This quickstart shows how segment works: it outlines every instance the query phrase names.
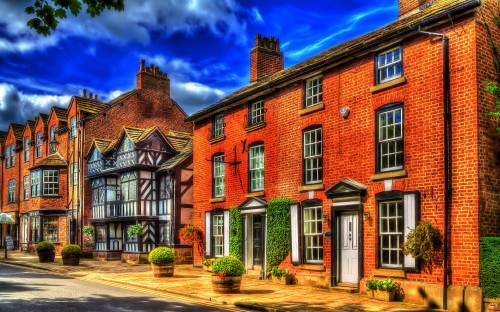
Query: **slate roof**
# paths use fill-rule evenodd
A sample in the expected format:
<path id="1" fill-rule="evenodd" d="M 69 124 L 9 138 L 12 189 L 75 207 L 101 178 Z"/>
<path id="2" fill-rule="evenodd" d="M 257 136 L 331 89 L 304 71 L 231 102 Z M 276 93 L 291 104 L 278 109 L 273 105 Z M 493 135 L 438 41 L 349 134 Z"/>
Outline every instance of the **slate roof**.
<path id="1" fill-rule="evenodd" d="M 59 107 L 53 106 L 52 109 L 59 120 L 59 121 L 66 122 L 67 122 L 67 109 L 66 109 Z"/>
<path id="2" fill-rule="evenodd" d="M 289 68 L 280 71 L 242 88 L 222 99 L 218 102 L 199 111 L 185 118 L 185 121 L 192 121 L 206 118 L 210 116 L 220 109 L 229 107 L 233 104 L 238 105 L 237 101 L 242 100 L 254 94 L 264 91 L 269 91 L 274 87 L 305 74 L 319 70 L 331 64 L 352 60 L 349 56 L 366 51 L 370 48 L 375 46 L 381 43 L 390 41 L 415 32 L 419 26 L 425 26 L 440 20 L 447 18 L 449 14 L 452 15 L 474 8 L 480 5 L 480 0 L 442 0 L 419 12 L 391 23 L 374 31 L 345 42 L 339 44 Z"/>
<path id="3" fill-rule="evenodd" d="M 67 162 L 63 159 L 63 157 L 57 152 L 46 157 L 41 161 L 28 169 L 31 170 L 41 167 L 50 167 L 67 166 Z"/>
<path id="4" fill-rule="evenodd" d="M 35 126 L 36 124 L 34 120 L 27 120 L 25 127 L 25 129 L 24 128 L 23 133 L 24 131 L 26 128 L 26 127 L 27 125 L 32 133 L 33 133 L 34 129 L 35 131 Z"/>
<path id="5" fill-rule="evenodd" d="M 46 125 L 50 116 L 48 114 L 40 113 L 39 112 L 39 117 L 41 118 L 44 125 Z"/>
<path id="6" fill-rule="evenodd" d="M 12 128 L 13 130 L 14 136 L 17 141 L 22 141 L 23 137 L 24 127 L 24 125 L 17 124 L 11 123 Z"/>
<path id="7" fill-rule="evenodd" d="M 183 151 L 183 150 L 186 145 L 192 138 L 192 134 L 178 131 L 175 131 L 171 130 L 166 136 L 168 140 L 175 149 L 177 151 Z"/>
<path id="8" fill-rule="evenodd" d="M 157 172 L 166 172 L 164 171 L 170 170 L 174 168 L 180 164 L 185 160 L 191 156 L 193 152 L 193 142 L 191 138 L 180 153 L 172 157 L 168 160 L 161 166 Z"/>
<path id="9" fill-rule="evenodd" d="M 109 106 L 107 104 L 95 99 L 86 98 L 78 96 L 73 96 L 79 109 L 82 111 L 92 114 L 96 114 L 104 109 Z"/>

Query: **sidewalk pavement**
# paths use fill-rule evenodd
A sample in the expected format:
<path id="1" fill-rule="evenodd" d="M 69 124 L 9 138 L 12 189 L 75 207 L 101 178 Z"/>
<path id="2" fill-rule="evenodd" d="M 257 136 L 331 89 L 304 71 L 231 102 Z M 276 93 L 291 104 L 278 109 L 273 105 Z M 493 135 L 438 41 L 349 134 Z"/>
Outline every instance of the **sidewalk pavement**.
<path id="1" fill-rule="evenodd" d="M 187 296 L 201 301 L 206 300 L 253 310 L 264 311 L 421 311 L 431 311 L 421 306 L 400 302 L 384 302 L 369 298 L 363 294 L 350 294 L 296 285 L 282 285 L 274 284 L 270 281 L 259 280 L 255 277 L 243 276 L 240 293 L 223 295 L 213 293 L 211 283 L 211 273 L 195 268 L 191 265 L 179 265 L 175 267 L 174 277 L 160 278 L 153 278 L 150 264 L 131 264 L 114 261 L 96 261 L 89 259 L 82 259 L 79 266 L 63 266 L 60 255 L 56 258 L 54 263 L 39 263 L 37 256 L 23 252 L 9 250 L 8 259 L 0 258 L 0 263 L 5 263 L 45 270 L 55 273 L 92 282 L 103 283 L 109 282 L 163 292 L 169 294 Z"/>

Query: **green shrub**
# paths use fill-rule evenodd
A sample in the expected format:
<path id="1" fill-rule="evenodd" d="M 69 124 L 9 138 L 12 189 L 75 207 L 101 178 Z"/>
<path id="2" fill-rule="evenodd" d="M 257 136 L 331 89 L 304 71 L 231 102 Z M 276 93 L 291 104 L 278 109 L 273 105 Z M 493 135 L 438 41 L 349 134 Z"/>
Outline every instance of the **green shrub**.
<path id="1" fill-rule="evenodd" d="M 43 241 L 36 244 L 36 251 L 40 253 L 41 252 L 50 252 L 55 251 L 55 247 L 54 244 L 48 241 Z"/>
<path id="2" fill-rule="evenodd" d="M 277 198 L 269 201 L 267 209 L 267 262 L 268 268 L 278 267 L 281 262 L 286 258 L 290 250 L 290 244 L 291 240 L 290 235 L 291 230 L 290 215 L 290 205 L 292 201 L 287 198 Z"/>
<path id="3" fill-rule="evenodd" d="M 212 272 L 218 275 L 222 274 L 225 276 L 241 276 L 245 270 L 242 261 L 237 258 L 233 256 L 224 256 L 216 259 L 212 266 Z"/>
<path id="4" fill-rule="evenodd" d="M 139 235 L 143 233 L 143 229 L 142 225 L 138 224 L 136 224 L 128 227 L 127 234 L 130 236 Z"/>
<path id="5" fill-rule="evenodd" d="M 378 290 L 391 292 L 394 291 L 398 291 L 398 293 L 401 289 L 402 291 L 400 283 L 394 282 L 395 281 L 391 278 L 387 278 L 383 280 L 377 280 L 373 278 L 373 276 L 366 281 L 367 290 L 372 291 Z"/>
<path id="6" fill-rule="evenodd" d="M 500 298 L 500 237 L 482 237 L 480 240 L 480 265 L 479 272 L 480 284 L 484 297 L 491 298 Z"/>
<path id="7" fill-rule="evenodd" d="M 93 226 L 88 225 L 83 227 L 83 231 L 84 235 L 88 236 L 92 236 L 94 232 Z"/>
<path id="8" fill-rule="evenodd" d="M 282 277 L 286 276 L 287 272 L 288 271 L 284 268 L 273 267 L 271 271 L 272 276 L 278 277 Z"/>
<path id="9" fill-rule="evenodd" d="M 372 277 L 371 277 L 367 280 L 366 284 L 367 290 L 372 291 L 374 291 L 378 289 L 378 282 L 380 282 Z"/>
<path id="10" fill-rule="evenodd" d="M 83 252 L 81 247 L 79 245 L 73 244 L 70 244 L 66 245 L 62 248 L 61 253 L 63 255 L 82 256 Z"/>
<path id="11" fill-rule="evenodd" d="M 171 263 L 175 261 L 175 255 L 172 249 L 167 247 L 157 247 L 150 252 L 148 258 L 149 262 L 155 264 L 160 264 Z"/>
<path id="12" fill-rule="evenodd" d="M 230 230 L 229 243 L 229 254 L 241 260 L 242 260 L 243 236 L 242 224 L 242 220 L 240 210 L 237 206 L 230 209 L 229 226 Z"/>
<path id="13" fill-rule="evenodd" d="M 206 266 L 211 266 L 215 261 L 215 259 L 213 258 L 208 258 L 206 257 L 202 259 L 202 264 Z"/>

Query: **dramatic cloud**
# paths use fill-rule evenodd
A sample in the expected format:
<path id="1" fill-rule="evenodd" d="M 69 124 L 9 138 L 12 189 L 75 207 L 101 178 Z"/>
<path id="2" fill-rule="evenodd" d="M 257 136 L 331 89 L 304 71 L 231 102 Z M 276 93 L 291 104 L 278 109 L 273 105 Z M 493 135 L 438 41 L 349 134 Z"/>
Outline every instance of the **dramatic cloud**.
<path id="1" fill-rule="evenodd" d="M 186 1 L 164 0 L 132 1 L 128 0 L 125 4 L 125 12 L 105 11 L 100 16 L 92 18 L 83 11 L 77 18 L 68 13 L 68 18 L 60 21 L 57 31 L 48 37 L 40 36 L 25 26 L 30 17 L 24 13 L 24 9 L 32 1 L 0 1 L 0 11 L 4 12 L 0 17 L 0 30 L 6 34 L 0 41 L 0 53 L 23 53 L 45 49 L 57 45 L 60 41 L 74 36 L 87 38 L 91 40 L 107 40 L 117 43 L 137 42 L 146 45 L 150 44 L 152 33 L 160 34 L 166 37 L 179 33 L 189 35 L 206 30 L 215 36 L 226 40 L 234 38 L 237 43 L 243 44 L 247 42 L 246 33 L 247 23 L 261 24 L 264 20 L 256 7 L 246 8 L 233 0 L 218 0 L 208 1 L 192 0 Z M 93 53 L 91 49 L 86 52 Z"/>
<path id="2" fill-rule="evenodd" d="M 193 82 L 189 82 L 187 83 L 175 83 L 171 84 L 171 92 L 172 98 L 176 100 L 182 106 L 186 113 L 191 114 L 199 110 L 200 108 L 216 102 L 222 98 L 225 94 L 225 92 L 221 90 L 211 88 L 205 85 Z"/>
<path id="3" fill-rule="evenodd" d="M 0 83 L 0 130 L 5 132 L 8 128 L 10 123 L 16 123 L 23 124 L 28 120 L 32 120 L 38 113 L 49 113 L 52 106 L 57 106 L 65 108 L 68 106 L 71 96 L 40 95 L 34 94 L 24 94 L 11 84 Z"/>
<path id="4" fill-rule="evenodd" d="M 372 8 L 366 11 L 352 14 L 343 18 L 344 22 L 335 23 L 333 28 L 329 28 L 326 36 L 324 32 L 319 34 L 322 37 L 317 37 L 316 40 L 308 40 L 311 42 L 297 50 L 291 50 L 286 52 L 286 56 L 292 59 L 299 59 L 305 56 L 309 56 L 313 54 L 321 51 L 329 47 L 342 40 L 337 40 L 341 36 L 359 28 L 358 22 L 368 18 L 375 18 L 377 15 L 394 11 L 394 6 L 381 6 L 376 8 Z M 296 30 L 302 37 L 309 31 L 309 27 L 305 26 Z M 283 48 L 290 46 L 290 42 L 286 42 L 283 46 Z M 350 37 L 355 37 L 351 35 Z"/>

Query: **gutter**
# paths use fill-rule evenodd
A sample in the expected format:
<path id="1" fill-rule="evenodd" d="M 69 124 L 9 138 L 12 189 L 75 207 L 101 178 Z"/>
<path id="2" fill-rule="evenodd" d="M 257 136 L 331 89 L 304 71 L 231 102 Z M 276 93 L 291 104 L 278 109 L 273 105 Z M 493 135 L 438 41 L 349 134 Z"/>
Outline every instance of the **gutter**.
<path id="1" fill-rule="evenodd" d="M 326 66 L 336 62 L 342 63 L 352 59 L 346 60 L 347 57 L 354 55 L 376 46 L 398 38 L 399 37 L 413 33 L 417 29 L 437 22 L 451 15 L 475 8 L 481 4 L 481 0 L 468 0 L 441 12 L 437 13 L 412 24 L 398 29 L 365 44 L 361 44 L 346 53 L 342 53 L 324 61 L 320 62 L 274 81 L 260 86 L 252 90 L 243 93 L 225 102 L 216 103 L 209 107 L 185 118 L 184 121 L 188 122 L 206 119 L 219 109 L 226 108 L 238 101 L 243 100 L 257 93 L 266 91 L 274 88 L 286 82 L 300 77 L 309 73 L 323 69 Z"/>
<path id="2" fill-rule="evenodd" d="M 441 37 L 442 41 L 443 65 L 443 93 L 444 101 L 443 105 L 444 131 L 443 135 L 444 141 L 444 178 L 445 186 L 444 220 L 443 247 L 444 251 L 443 258 L 443 305 L 442 303 L 443 310 L 447 310 L 447 296 L 448 278 L 451 271 L 448 262 L 449 253 L 448 248 L 449 243 L 448 241 L 449 221 L 448 223 L 451 206 L 451 197 L 452 193 L 451 184 L 452 173 L 451 168 L 451 159 L 452 155 L 451 142 L 451 107 L 450 80 L 449 57 L 449 39 L 445 34 L 422 31 L 419 25 L 418 33 L 431 36 Z"/>

